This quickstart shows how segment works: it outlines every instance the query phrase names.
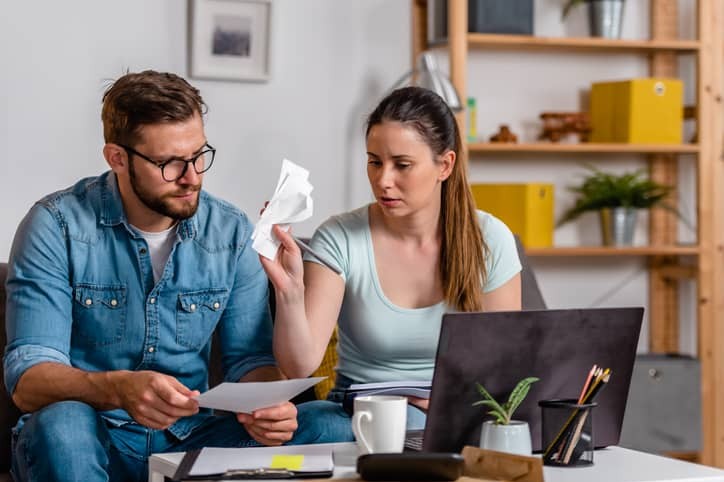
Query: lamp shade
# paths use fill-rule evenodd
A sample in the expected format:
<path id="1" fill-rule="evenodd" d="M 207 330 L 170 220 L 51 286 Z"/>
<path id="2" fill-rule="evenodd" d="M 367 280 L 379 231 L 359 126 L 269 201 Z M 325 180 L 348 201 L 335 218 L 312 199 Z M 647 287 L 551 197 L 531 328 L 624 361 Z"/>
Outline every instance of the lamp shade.
<path id="1" fill-rule="evenodd" d="M 428 89 L 439 95 L 453 111 L 458 111 L 462 110 L 462 105 L 458 93 L 445 73 L 439 69 L 435 57 L 429 52 L 423 52 L 418 59 L 417 67 L 403 76 L 393 87 L 393 90 L 399 88 L 407 86 L 416 86 Z"/>

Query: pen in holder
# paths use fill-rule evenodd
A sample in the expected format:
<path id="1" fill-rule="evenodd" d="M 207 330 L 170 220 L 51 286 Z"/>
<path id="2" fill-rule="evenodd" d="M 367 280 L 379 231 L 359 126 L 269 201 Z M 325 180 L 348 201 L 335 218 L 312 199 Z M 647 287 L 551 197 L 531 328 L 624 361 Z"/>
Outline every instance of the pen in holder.
<path id="1" fill-rule="evenodd" d="M 591 403 L 578 404 L 576 399 L 555 399 L 538 401 L 542 412 L 542 447 L 544 451 L 543 460 L 545 465 L 576 467 L 592 465 L 594 448 L 592 410 L 597 405 L 595 402 Z"/>

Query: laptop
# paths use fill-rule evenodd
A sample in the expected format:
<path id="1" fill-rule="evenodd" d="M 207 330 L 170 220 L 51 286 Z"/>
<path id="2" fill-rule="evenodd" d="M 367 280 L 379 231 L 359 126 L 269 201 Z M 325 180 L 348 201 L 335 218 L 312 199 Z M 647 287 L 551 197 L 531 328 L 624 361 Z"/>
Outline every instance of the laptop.
<path id="1" fill-rule="evenodd" d="M 474 313 L 448 313 L 443 315 L 428 413 L 422 441 L 422 450 L 428 452 L 460 452 L 465 445 L 479 446 L 481 422 L 487 418 L 485 407 L 472 405 L 481 398 L 474 383 L 479 382 L 498 400 L 506 400 L 517 381 L 532 375 L 541 379 L 532 385 L 529 394 L 514 414 L 514 419 L 528 421 L 531 431 L 533 451 L 541 451 L 541 411 L 538 400 L 565 398 L 577 398 L 593 363 L 611 370 L 612 374 L 609 382 L 596 398 L 598 405 L 593 412 L 594 446 L 598 448 L 618 444 L 643 316 L 643 307 L 628 308 L 574 309 Z"/>

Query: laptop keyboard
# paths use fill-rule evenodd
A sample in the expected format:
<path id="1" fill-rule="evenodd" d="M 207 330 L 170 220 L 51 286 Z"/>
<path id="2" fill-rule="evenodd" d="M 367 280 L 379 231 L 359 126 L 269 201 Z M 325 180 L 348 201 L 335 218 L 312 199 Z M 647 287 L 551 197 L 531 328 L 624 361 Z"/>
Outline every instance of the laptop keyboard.
<path id="1" fill-rule="evenodd" d="M 407 430 L 404 445 L 404 450 L 409 451 L 422 451 L 423 445 L 423 438 L 424 430 Z"/>

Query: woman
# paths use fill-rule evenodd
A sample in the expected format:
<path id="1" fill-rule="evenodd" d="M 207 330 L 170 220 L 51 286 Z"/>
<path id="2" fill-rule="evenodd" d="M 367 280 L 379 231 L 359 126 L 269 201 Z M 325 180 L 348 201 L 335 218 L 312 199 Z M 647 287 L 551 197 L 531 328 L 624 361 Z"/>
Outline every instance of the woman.
<path id="1" fill-rule="evenodd" d="M 460 138 L 455 118 L 443 100 L 431 91 L 413 86 L 391 92 L 369 116 L 366 135 L 368 160 L 367 173 L 376 203 L 331 218 L 316 230 L 311 247 L 342 269 L 341 277 L 311 257 L 303 259 L 291 236 L 275 226 L 274 233 L 283 243 L 275 262 L 262 258 L 262 264 L 274 286 L 277 298 L 273 350 L 280 366 L 288 377 L 306 377 L 318 367 L 335 325 L 339 324 L 337 383 L 329 398 L 338 402 L 349 383 L 431 379 L 442 315 L 446 311 L 516 310 L 521 308 L 520 265 L 512 233 L 499 219 L 475 209 L 463 162 L 459 162 Z M 423 428 L 425 415 L 417 409 L 408 410 L 408 428 Z M 427 400 L 415 399 L 410 402 L 425 411 Z"/>

